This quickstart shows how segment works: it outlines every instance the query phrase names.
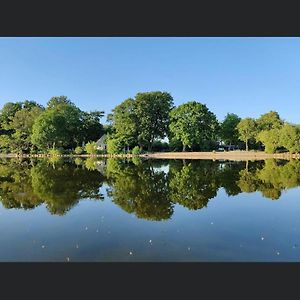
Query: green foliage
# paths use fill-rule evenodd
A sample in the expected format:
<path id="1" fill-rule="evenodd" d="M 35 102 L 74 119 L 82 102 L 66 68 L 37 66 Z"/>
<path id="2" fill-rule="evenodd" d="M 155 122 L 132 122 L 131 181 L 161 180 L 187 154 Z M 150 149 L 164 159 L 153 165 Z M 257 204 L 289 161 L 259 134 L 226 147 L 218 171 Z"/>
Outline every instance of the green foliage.
<path id="1" fill-rule="evenodd" d="M 96 142 L 90 142 L 86 144 L 85 147 L 85 151 L 89 154 L 97 154 L 97 147 Z"/>
<path id="2" fill-rule="evenodd" d="M 135 146 L 132 150 L 132 154 L 135 155 L 139 155 L 141 153 L 140 150 L 139 146 Z"/>
<path id="3" fill-rule="evenodd" d="M 292 153 L 295 153 L 300 152 L 300 127 L 298 126 L 294 126 L 290 124 L 285 124 L 281 130 L 280 131 L 280 145 L 282 146 Z"/>
<path id="4" fill-rule="evenodd" d="M 170 113 L 170 131 L 173 137 L 180 141 L 183 145 L 183 150 L 185 152 L 186 146 L 191 147 L 195 145 L 202 145 L 208 141 L 215 140 L 218 128 L 218 123 L 215 115 L 207 108 L 205 104 L 202 104 L 195 101 L 190 101 L 172 109 Z"/>
<path id="5" fill-rule="evenodd" d="M 74 151 L 75 153 L 75 154 L 79 155 L 84 153 L 84 148 L 79 146 L 77 146 Z"/>
<path id="6" fill-rule="evenodd" d="M 36 120 L 33 126 L 32 131 L 31 140 L 34 145 L 43 150 L 46 150 L 54 146 L 60 147 L 67 146 L 69 138 L 68 134 L 66 130 L 66 118 L 60 113 L 54 110 L 47 110 L 41 114 Z"/>
<path id="7" fill-rule="evenodd" d="M 255 120 L 251 118 L 246 118 L 244 119 L 243 119 L 238 123 L 237 128 L 239 135 L 239 139 L 245 142 L 246 144 L 246 151 L 248 151 L 248 143 L 250 139 L 254 139 L 256 135 L 257 127 Z"/>
<path id="8" fill-rule="evenodd" d="M 155 139 L 164 138 L 168 134 L 169 124 L 169 113 L 173 106 L 173 98 L 169 93 L 156 91 L 158 92 L 155 92 L 138 93 L 135 98 L 135 111 L 136 117 L 138 121 L 138 140 L 140 146 L 148 146 L 148 150 L 151 151 L 153 143 Z"/>
<path id="9" fill-rule="evenodd" d="M 225 118 L 220 127 L 220 135 L 223 141 L 227 144 L 237 144 L 239 141 L 239 133 L 237 127 L 238 123 L 242 120 L 237 115 L 232 113 L 228 113 Z"/>
<path id="10" fill-rule="evenodd" d="M 123 142 L 119 139 L 115 137 L 112 136 L 107 139 L 107 152 L 110 154 L 117 154 L 122 152 L 124 147 Z"/>
<path id="11" fill-rule="evenodd" d="M 62 151 L 59 149 L 50 149 L 48 152 L 49 155 L 54 156 L 58 156 L 62 155 Z"/>
<path id="12" fill-rule="evenodd" d="M 278 129 L 272 129 L 268 130 L 264 130 L 258 133 L 257 138 L 258 141 L 262 142 L 265 147 L 265 152 L 268 153 L 275 153 L 276 149 L 280 146 L 280 130 Z"/>
<path id="13" fill-rule="evenodd" d="M 113 109 L 111 114 L 108 115 L 108 120 L 111 124 L 112 128 L 109 131 L 114 133 L 114 138 L 118 139 L 123 144 L 130 147 L 136 145 L 138 134 L 138 122 L 135 110 L 135 101 L 132 99 L 127 99 Z"/>
<path id="14" fill-rule="evenodd" d="M 274 111 L 271 111 L 262 115 L 256 120 L 257 130 L 259 131 L 275 129 L 279 129 L 283 126 L 283 122 L 280 118 L 279 114 L 278 113 Z"/>

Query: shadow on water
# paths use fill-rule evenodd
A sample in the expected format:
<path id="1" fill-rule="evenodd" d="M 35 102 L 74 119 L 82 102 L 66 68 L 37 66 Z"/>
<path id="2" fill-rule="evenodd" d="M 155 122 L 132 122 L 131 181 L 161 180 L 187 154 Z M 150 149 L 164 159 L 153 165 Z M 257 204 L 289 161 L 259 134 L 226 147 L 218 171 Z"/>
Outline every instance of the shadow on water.
<path id="1" fill-rule="evenodd" d="M 1 159 L 0 166 L 0 200 L 5 208 L 33 209 L 41 204 L 45 204 L 51 214 L 64 215 L 80 201 L 86 199 L 103 200 L 104 196 L 99 189 L 105 184 L 108 195 L 114 203 L 130 214 L 134 214 L 139 218 L 150 220 L 159 221 L 170 219 L 174 211 L 174 205 L 178 204 L 192 210 L 198 210 L 206 207 L 211 199 L 215 198 L 219 189 L 223 188 L 229 197 L 244 193 L 260 192 L 263 197 L 275 200 L 280 199 L 283 190 L 299 186 L 300 182 L 300 161 L 296 160 L 284 161 L 270 159 L 263 161 L 235 162 L 231 161 L 193 160 L 142 160 L 138 158 L 126 159 L 112 159 L 100 160 L 95 158 L 67 160 L 58 158 L 46 159 L 10 159 Z"/>

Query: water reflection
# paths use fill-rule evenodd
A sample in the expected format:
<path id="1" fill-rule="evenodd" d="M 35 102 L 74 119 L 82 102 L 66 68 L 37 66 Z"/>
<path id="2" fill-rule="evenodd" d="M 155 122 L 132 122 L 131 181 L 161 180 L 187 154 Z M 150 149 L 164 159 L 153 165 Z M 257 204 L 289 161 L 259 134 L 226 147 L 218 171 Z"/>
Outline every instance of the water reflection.
<path id="1" fill-rule="evenodd" d="M 211 199 L 215 198 L 219 190 L 223 188 L 229 197 L 244 193 L 260 192 L 263 197 L 271 199 L 279 199 L 283 191 L 300 185 L 300 164 L 299 160 L 283 161 L 270 159 L 265 161 L 247 162 L 220 162 L 208 160 L 188 161 L 174 160 L 166 161 L 162 160 L 120 159 L 99 160 L 95 158 L 67 160 L 54 158 L 37 160 L 2 159 L 0 163 L 0 200 L 5 208 L 11 208 L 32 209 L 43 203 L 51 214 L 63 215 L 80 201 L 86 199 L 100 200 L 105 199 L 99 188 L 106 184 L 107 193 L 113 202 L 125 211 L 143 219 L 159 221 L 170 219 L 174 211 L 174 205 L 178 204 L 192 210 L 198 210 L 206 207 Z"/>

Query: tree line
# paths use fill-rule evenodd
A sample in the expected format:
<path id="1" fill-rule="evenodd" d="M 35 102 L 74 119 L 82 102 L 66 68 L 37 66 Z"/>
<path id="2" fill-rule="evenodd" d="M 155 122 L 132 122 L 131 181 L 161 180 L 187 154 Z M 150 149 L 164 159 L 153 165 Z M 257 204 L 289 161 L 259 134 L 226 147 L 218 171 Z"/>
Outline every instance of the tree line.
<path id="1" fill-rule="evenodd" d="M 272 111 L 265 113 L 256 119 L 248 117 L 243 119 L 233 113 L 228 113 L 223 121 L 219 121 L 214 113 L 204 104 L 197 101 L 191 101 L 175 106 L 171 93 L 157 91 L 151 92 L 137 93 L 135 97 L 127 99 L 117 105 L 107 117 L 107 125 L 101 124 L 101 119 L 104 115 L 104 111 L 85 112 L 81 110 L 65 96 L 52 97 L 45 107 L 34 101 L 9 102 L 4 105 L 0 112 L 0 151 L 8 153 L 58 153 L 55 151 L 96 154 L 98 151 L 95 143 L 102 135 L 106 134 L 107 153 L 132 153 L 137 154 L 143 151 L 206 151 L 217 150 L 221 141 L 228 145 L 235 145 L 242 149 L 250 149 L 263 150 L 269 153 L 273 153 L 277 151 L 288 151 L 294 153 L 300 151 L 300 125 L 292 124 L 281 119 L 278 112 Z M 166 137 L 168 142 L 164 141 Z"/>

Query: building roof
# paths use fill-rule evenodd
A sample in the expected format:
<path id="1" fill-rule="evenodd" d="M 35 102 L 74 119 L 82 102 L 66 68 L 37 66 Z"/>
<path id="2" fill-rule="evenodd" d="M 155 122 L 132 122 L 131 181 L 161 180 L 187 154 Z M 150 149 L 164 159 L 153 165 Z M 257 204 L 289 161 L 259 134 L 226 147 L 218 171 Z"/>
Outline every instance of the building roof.
<path id="1" fill-rule="evenodd" d="M 105 134 L 103 135 L 102 136 L 96 143 L 98 146 L 104 145 L 106 142 L 107 135 Z"/>

